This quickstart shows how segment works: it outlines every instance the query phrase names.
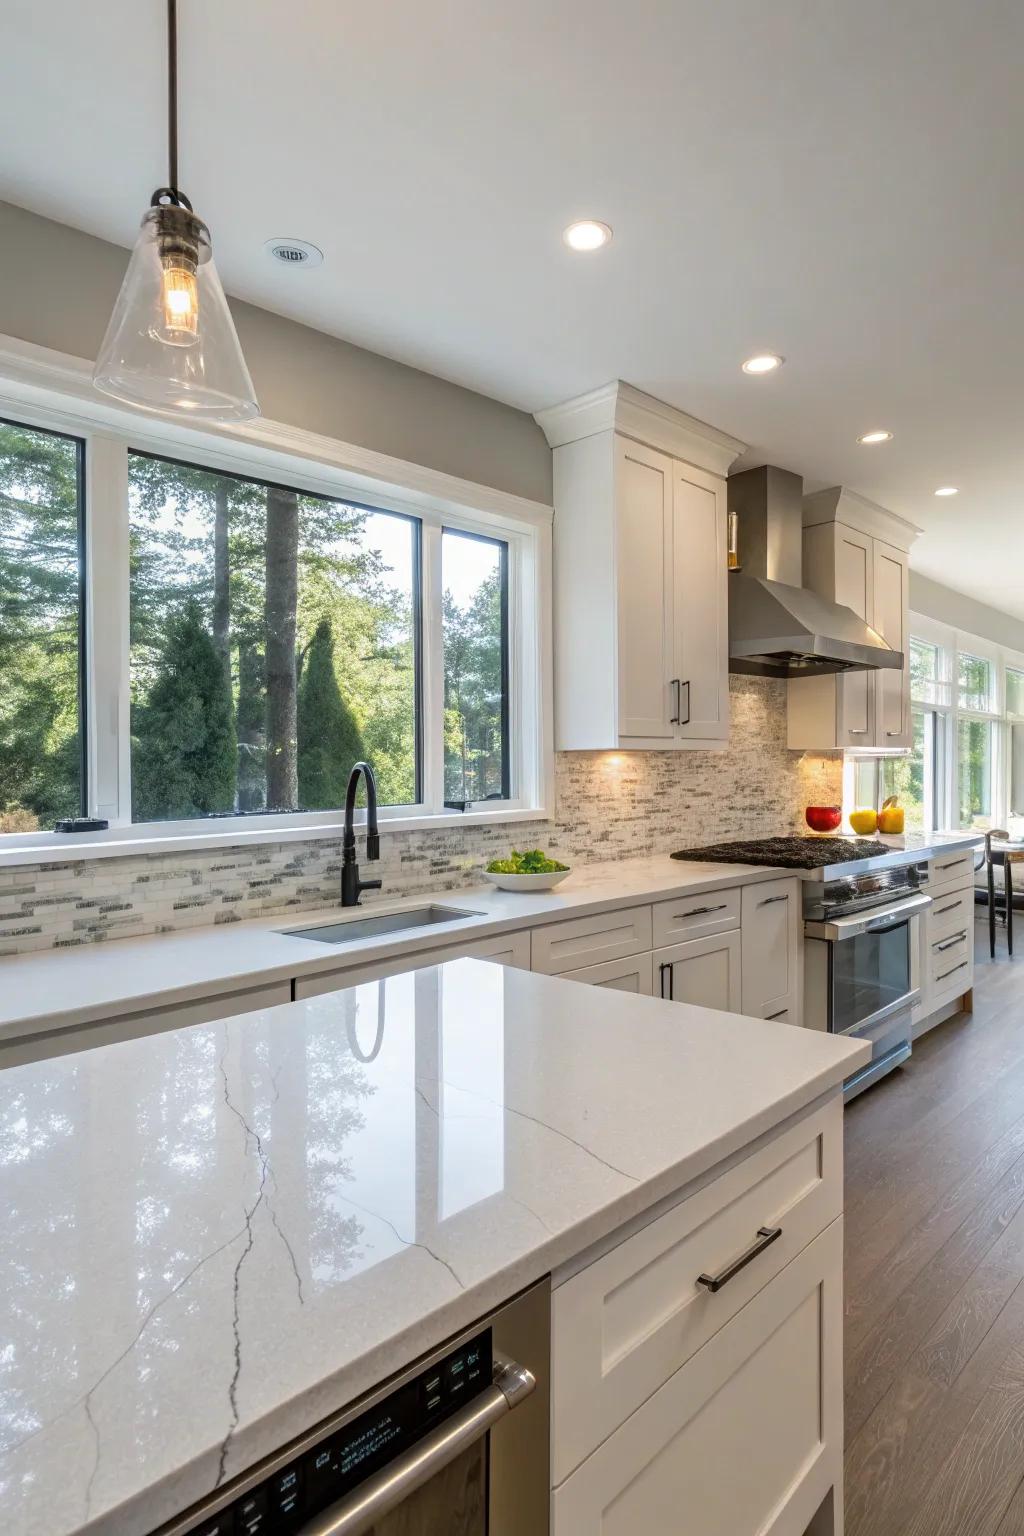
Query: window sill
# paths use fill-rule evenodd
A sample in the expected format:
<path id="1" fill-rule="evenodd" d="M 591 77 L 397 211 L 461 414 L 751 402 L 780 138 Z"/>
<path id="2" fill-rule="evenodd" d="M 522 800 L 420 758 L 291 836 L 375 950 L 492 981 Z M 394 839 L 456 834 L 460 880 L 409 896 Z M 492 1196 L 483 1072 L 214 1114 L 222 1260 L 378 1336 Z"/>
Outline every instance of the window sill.
<path id="1" fill-rule="evenodd" d="M 113 828 L 106 832 L 77 834 L 39 834 L 37 840 L 9 848 L 0 840 L 0 870 L 25 866 L 65 864 L 75 861 L 210 850 L 342 838 L 343 820 L 294 827 L 226 829 L 214 832 L 155 832 L 143 834 L 132 828 Z M 514 809 L 408 816 L 381 815 L 379 826 L 385 848 L 389 833 L 489 826 L 549 819 L 550 812 L 540 808 Z M 361 837 L 366 822 L 360 817 L 355 826 Z"/>

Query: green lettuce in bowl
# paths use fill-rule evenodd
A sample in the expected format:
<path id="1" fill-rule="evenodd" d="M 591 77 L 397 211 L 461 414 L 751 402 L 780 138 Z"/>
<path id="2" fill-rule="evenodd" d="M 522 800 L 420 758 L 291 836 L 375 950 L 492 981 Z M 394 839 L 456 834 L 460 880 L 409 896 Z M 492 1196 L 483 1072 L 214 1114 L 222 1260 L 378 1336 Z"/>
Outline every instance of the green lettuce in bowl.
<path id="1" fill-rule="evenodd" d="M 511 891 L 548 890 L 560 883 L 570 872 L 569 867 L 551 858 L 539 848 L 522 852 L 513 849 L 508 858 L 491 860 L 484 871 L 488 879 L 500 888 Z"/>

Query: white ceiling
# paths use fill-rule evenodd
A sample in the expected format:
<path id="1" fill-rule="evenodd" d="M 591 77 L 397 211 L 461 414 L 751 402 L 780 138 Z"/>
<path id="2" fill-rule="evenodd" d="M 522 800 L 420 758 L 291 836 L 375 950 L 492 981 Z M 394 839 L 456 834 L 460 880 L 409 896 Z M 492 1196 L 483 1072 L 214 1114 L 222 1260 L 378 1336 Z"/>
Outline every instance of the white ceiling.
<path id="1" fill-rule="evenodd" d="M 915 568 L 1024 619 L 1022 368 L 1024 361 L 1024 6 L 1013 0 L 445 0 L 181 0 L 183 112 L 181 183 L 211 227 L 225 285 L 236 295 L 533 411 L 619 376 L 751 443 L 750 464 L 770 460 L 803 472 L 811 488 L 841 481 L 926 528 L 912 556 Z M 163 0 L 7 0 L 0 64 L 0 196 L 128 246 L 153 186 L 164 181 Z M 273 267 L 260 248 L 269 236 L 301 236 L 325 248 L 326 265 L 308 274 Z M 614 244 L 597 256 L 571 256 L 559 241 L 564 224 L 586 214 L 613 224 Z M 772 378 L 744 377 L 740 360 L 762 348 L 784 353 L 788 364 Z M 881 424 L 897 434 L 884 448 L 858 448 L 856 435 Z M 936 502 L 935 486 L 958 484 L 960 496 Z"/>

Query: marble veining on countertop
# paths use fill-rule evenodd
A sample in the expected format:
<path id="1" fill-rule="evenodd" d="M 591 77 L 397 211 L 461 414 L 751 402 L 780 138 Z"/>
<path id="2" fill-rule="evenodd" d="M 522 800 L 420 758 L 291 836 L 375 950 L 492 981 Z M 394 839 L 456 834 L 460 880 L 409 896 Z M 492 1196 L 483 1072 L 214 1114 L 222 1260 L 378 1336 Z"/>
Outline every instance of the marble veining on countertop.
<path id="1" fill-rule="evenodd" d="M 467 959 L 280 1007 L 11 1069 L 0 1075 L 4 1349 L 0 1353 L 0 1507 L 11 1536 L 142 1536 L 515 1292 L 576 1255 L 827 1091 L 864 1060 L 868 1047 L 825 1034 L 597 989 Z"/>

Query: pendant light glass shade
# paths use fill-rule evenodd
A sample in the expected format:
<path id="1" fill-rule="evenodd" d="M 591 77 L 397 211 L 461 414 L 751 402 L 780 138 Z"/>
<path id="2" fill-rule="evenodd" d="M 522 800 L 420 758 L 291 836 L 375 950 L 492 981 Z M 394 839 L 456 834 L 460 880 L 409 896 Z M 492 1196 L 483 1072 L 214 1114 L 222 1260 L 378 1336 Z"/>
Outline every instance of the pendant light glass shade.
<path id="1" fill-rule="evenodd" d="M 179 194 L 163 191 L 154 195 L 154 204 L 146 212 L 93 372 L 94 386 L 109 396 L 154 411 L 180 413 L 206 420 L 245 420 L 259 415 L 259 406 L 215 265 L 208 229 Z"/>

